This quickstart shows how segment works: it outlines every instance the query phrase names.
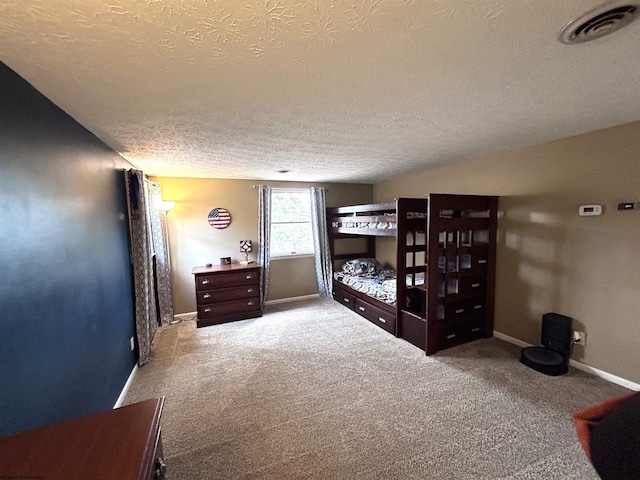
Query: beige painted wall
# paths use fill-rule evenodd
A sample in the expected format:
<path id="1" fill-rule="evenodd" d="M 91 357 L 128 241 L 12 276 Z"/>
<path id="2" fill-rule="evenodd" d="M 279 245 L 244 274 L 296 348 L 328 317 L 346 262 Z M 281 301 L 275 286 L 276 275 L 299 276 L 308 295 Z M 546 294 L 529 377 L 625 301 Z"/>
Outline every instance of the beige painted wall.
<path id="1" fill-rule="evenodd" d="M 255 260 L 257 255 L 258 207 L 258 181 L 159 177 L 153 179 L 160 182 L 164 200 L 176 201 L 176 206 L 168 215 L 168 222 L 174 302 L 176 314 L 196 311 L 194 280 L 191 271 L 194 266 L 202 266 L 207 263 L 218 264 L 220 257 L 230 256 L 234 263 L 245 259 L 239 251 L 239 240 L 252 239 L 254 249 L 249 258 Z M 313 257 L 302 258 L 275 260 L 271 262 L 270 283 L 267 300 L 273 300 L 318 293 Z M 318 184 L 291 182 L 262 182 L 274 187 L 289 188 L 307 188 L 313 186 L 322 186 L 327 189 L 326 198 L 327 206 L 337 206 L 347 204 L 370 203 L 373 198 L 373 186 L 358 184 Z M 214 229 L 208 224 L 207 217 L 210 210 L 217 207 L 224 208 L 230 212 L 232 220 L 230 226 L 224 229 Z"/>
<path id="2" fill-rule="evenodd" d="M 640 121 L 621 126 L 471 161 L 451 167 L 424 171 L 419 174 L 397 178 L 375 185 L 375 202 L 391 201 L 395 197 L 421 197 L 429 193 L 487 194 L 501 195 L 498 243 L 495 330 L 533 344 L 539 343 L 542 314 L 551 310 L 574 318 L 574 329 L 587 331 L 586 347 L 575 347 L 573 359 L 637 383 L 640 379 L 640 209 Z M 604 214 L 598 217 L 578 217 L 578 206 L 583 204 L 603 204 Z M 392 263 L 393 255 L 386 246 L 378 244 L 379 257 Z M 636 211 L 616 211 L 617 202 L 636 202 Z"/>

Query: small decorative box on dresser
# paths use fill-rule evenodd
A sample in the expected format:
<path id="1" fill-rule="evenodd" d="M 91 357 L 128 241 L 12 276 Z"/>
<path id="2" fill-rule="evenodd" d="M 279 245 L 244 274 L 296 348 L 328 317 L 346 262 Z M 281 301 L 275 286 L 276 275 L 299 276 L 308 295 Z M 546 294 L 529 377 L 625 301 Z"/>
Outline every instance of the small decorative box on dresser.
<path id="1" fill-rule="evenodd" d="M 258 317 L 262 316 L 262 308 L 260 300 L 260 284 L 261 266 L 255 263 L 248 264 L 235 264 L 206 267 L 194 267 L 192 272 L 195 276 L 195 280 L 197 311 L 197 327 L 201 327 L 233 321 Z"/>

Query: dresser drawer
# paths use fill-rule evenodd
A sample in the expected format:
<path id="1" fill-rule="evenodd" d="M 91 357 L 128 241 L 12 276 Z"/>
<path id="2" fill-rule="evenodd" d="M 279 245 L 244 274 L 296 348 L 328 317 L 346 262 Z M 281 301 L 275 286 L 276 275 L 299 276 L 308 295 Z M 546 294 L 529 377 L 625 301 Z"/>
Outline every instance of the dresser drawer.
<path id="1" fill-rule="evenodd" d="M 484 318 L 485 306 L 486 301 L 484 297 L 479 297 L 476 299 L 472 299 L 454 302 L 447 304 L 444 309 L 445 313 L 444 316 L 444 320 L 448 322 L 454 322 L 466 319 L 480 317 Z"/>
<path id="2" fill-rule="evenodd" d="M 210 318 L 220 315 L 224 315 L 234 313 L 251 312 L 249 311 L 260 310 L 260 303 L 259 296 L 217 303 L 202 305 L 198 305 L 197 310 L 197 315 L 199 319 Z"/>
<path id="3" fill-rule="evenodd" d="M 488 263 L 488 254 L 485 250 L 471 256 L 471 268 L 478 270 L 485 271 Z"/>
<path id="4" fill-rule="evenodd" d="M 227 301 L 232 300 L 254 297 L 259 293 L 259 287 L 256 283 L 251 285 L 223 288 L 210 291 L 197 291 L 196 293 L 198 305 L 202 305 Z"/>
<path id="5" fill-rule="evenodd" d="M 460 282 L 459 295 L 465 298 L 481 296 L 485 295 L 486 287 L 486 279 L 482 276 L 470 276 L 460 278 Z"/>
<path id="6" fill-rule="evenodd" d="M 240 285 L 259 284 L 259 280 L 260 274 L 259 270 L 247 270 L 243 271 L 233 271 L 206 275 L 202 274 L 196 277 L 196 290 L 201 291 Z"/>
<path id="7" fill-rule="evenodd" d="M 335 300 L 351 309 L 355 309 L 355 296 L 354 296 L 339 289 L 334 289 L 333 296 Z"/>
<path id="8" fill-rule="evenodd" d="M 395 333 L 395 316 L 392 314 L 379 309 L 356 297 L 355 304 L 355 311 L 362 316 L 368 319 L 368 320 L 391 333 Z"/>
<path id="9" fill-rule="evenodd" d="M 438 329 L 438 344 L 441 348 L 445 348 L 480 338 L 483 336 L 482 319 L 472 319 L 455 325 L 447 326 L 443 326 Z"/>

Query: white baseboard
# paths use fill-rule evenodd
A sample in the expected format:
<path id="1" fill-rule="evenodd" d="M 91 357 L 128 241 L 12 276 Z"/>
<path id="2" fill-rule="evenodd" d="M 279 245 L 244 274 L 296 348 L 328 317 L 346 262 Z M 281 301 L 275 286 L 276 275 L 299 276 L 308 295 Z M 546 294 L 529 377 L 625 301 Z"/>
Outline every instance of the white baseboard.
<path id="1" fill-rule="evenodd" d="M 116 402 L 113 408 L 119 408 L 122 404 L 130 386 L 138 370 L 138 365 L 137 361 L 129 376 Z"/>
<path id="2" fill-rule="evenodd" d="M 197 315 L 197 312 L 193 311 L 195 312 L 189 312 L 180 314 L 176 314 L 174 315 L 174 319 L 187 320 L 194 320 Z"/>
<path id="3" fill-rule="evenodd" d="M 640 391 L 640 384 L 631 381 L 596 368 L 590 366 L 574 360 L 570 358 L 570 365 L 578 369 L 594 375 L 616 384 L 620 385 L 634 391 Z"/>
<path id="4" fill-rule="evenodd" d="M 613 383 L 617 384 L 634 391 L 640 391 L 640 384 L 631 381 L 585 364 L 572 359 L 570 359 L 569 364 L 576 369 L 589 373 Z M 493 335 L 497 338 L 521 347 L 525 348 L 533 345 L 518 339 L 494 330 Z"/>
<path id="5" fill-rule="evenodd" d="M 317 298 L 319 298 L 319 294 L 313 294 L 309 295 L 305 295 L 303 296 L 291 297 L 282 299 L 270 300 L 265 302 L 265 305 L 271 305 L 275 304 L 286 303 L 295 301 L 306 300 Z"/>
<path id="6" fill-rule="evenodd" d="M 533 345 L 502 333 L 494 330 L 493 332 L 493 336 L 497 338 L 518 346 L 523 348 L 528 347 Z"/>

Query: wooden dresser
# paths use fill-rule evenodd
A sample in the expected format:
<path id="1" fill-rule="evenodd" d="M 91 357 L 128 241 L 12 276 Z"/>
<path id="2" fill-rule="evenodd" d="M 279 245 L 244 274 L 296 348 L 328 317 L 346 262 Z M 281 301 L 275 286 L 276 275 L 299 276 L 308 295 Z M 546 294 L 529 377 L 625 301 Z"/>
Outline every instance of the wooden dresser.
<path id="1" fill-rule="evenodd" d="M 195 280 L 197 311 L 197 328 L 216 324 L 262 316 L 262 308 L 260 300 L 260 284 L 261 266 L 255 263 L 245 264 L 218 265 L 210 267 L 194 267 L 192 272 L 195 276 Z"/>
<path id="2" fill-rule="evenodd" d="M 0 438 L 0 478 L 87 480 L 127 479 L 144 480 L 165 478 L 166 467 L 163 458 L 160 424 L 160 419 L 165 397 L 161 397 L 84 417 L 78 418 Z"/>

